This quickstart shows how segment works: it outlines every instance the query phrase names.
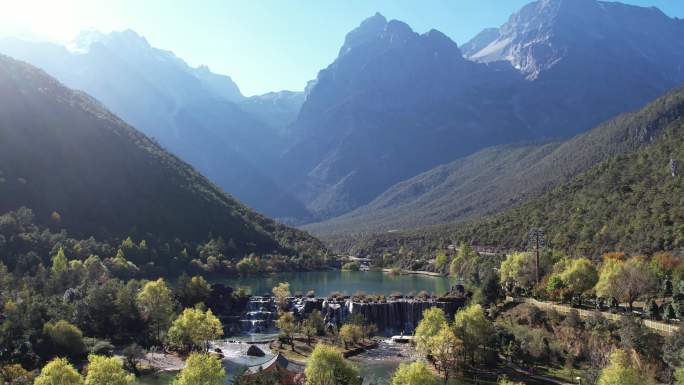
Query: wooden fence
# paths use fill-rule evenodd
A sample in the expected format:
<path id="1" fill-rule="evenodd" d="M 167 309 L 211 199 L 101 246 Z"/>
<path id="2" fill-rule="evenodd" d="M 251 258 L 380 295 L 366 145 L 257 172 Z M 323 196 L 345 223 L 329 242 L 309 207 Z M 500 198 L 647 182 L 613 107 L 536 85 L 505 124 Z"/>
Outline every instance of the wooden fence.
<path id="1" fill-rule="evenodd" d="M 562 305 L 549 302 L 539 301 L 532 298 L 508 297 L 507 300 L 511 302 L 521 302 L 532 304 L 542 309 L 552 309 L 562 314 L 567 314 L 573 310 L 577 311 L 581 318 L 589 318 L 598 312 L 600 314 L 607 319 L 615 321 L 620 321 L 625 315 L 618 314 L 607 312 L 599 312 L 596 310 L 591 310 L 574 308 L 566 305 Z M 670 335 L 678 330 L 680 326 L 651 320 L 642 320 L 644 326 L 657 331 L 663 334 Z"/>

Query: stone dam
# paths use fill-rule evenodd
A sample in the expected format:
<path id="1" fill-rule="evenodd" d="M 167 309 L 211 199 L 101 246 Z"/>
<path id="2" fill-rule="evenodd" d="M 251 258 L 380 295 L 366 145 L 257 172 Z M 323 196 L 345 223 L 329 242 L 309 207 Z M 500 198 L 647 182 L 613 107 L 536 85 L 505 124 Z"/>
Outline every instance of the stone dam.
<path id="1" fill-rule="evenodd" d="M 464 306 L 466 301 L 465 297 L 415 298 L 407 297 L 376 300 L 346 297 L 342 298 L 317 298 L 296 297 L 289 298 L 286 308 L 294 313 L 297 318 L 301 320 L 314 310 L 319 310 L 324 319 L 326 326 L 334 326 L 339 327 L 351 315 L 361 315 L 368 323 L 375 324 L 379 332 L 385 334 L 412 333 L 420 321 L 425 310 L 434 307 L 442 309 L 448 317 L 452 318 L 458 309 Z M 258 333 L 265 333 L 274 330 L 277 317 L 278 307 L 273 297 L 259 297 L 255 296 L 250 298 L 240 319 L 240 328 L 243 332 Z"/>

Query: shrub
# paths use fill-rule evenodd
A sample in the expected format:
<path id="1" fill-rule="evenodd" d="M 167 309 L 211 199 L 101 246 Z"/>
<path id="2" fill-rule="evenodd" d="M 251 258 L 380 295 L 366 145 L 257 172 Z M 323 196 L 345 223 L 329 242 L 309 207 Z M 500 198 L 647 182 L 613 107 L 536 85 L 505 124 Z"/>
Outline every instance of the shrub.
<path id="1" fill-rule="evenodd" d="M 360 270 L 360 266 L 358 262 L 348 262 L 342 266 L 342 270 L 347 271 L 358 271 Z"/>
<path id="2" fill-rule="evenodd" d="M 43 333 L 48 341 L 50 342 L 52 350 L 55 354 L 77 358 L 81 356 L 86 352 L 86 348 L 81 330 L 76 326 L 64 320 L 60 320 L 55 323 L 46 323 L 43 329 Z"/>

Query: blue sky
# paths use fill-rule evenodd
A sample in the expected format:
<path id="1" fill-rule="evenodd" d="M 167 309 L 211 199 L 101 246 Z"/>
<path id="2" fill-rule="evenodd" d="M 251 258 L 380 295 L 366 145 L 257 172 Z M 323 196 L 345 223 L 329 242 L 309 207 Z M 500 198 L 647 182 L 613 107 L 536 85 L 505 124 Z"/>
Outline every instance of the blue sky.
<path id="1" fill-rule="evenodd" d="M 529 0 L 240 0 L 197 0 L 193 1 L 155 0 L 0 0 L 0 35 L 21 35 L 64 42 L 74 37 L 79 30 L 96 29 L 105 32 L 130 28 L 145 36 L 153 46 L 173 51 L 192 65 L 206 64 L 214 71 L 232 76 L 246 96 L 284 89 L 299 90 L 322 69 L 334 59 L 346 33 L 378 10 L 389 19 L 397 19 L 407 22 L 416 32 L 425 32 L 432 28 L 441 30 L 460 45 L 485 27 L 498 26 Z M 684 18 L 684 0 L 628 0 L 623 2 L 645 6 L 656 6 L 672 17 Z"/>

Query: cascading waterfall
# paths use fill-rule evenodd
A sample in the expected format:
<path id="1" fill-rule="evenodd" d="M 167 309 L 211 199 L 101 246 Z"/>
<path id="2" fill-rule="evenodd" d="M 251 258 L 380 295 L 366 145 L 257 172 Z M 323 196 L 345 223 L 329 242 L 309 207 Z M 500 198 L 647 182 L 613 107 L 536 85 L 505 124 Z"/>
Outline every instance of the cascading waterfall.
<path id="1" fill-rule="evenodd" d="M 307 300 L 313 303 L 320 303 L 320 309 L 327 324 L 340 325 L 351 315 L 360 314 L 370 323 L 375 324 L 379 332 L 390 333 L 412 333 L 415 328 L 422 318 L 423 313 L 427 308 L 437 307 L 441 308 L 449 318 L 453 317 L 457 310 L 465 305 L 465 300 L 461 298 L 433 299 L 400 298 L 384 301 L 361 301 L 349 299 L 339 300 L 335 299 L 315 300 Z M 315 305 L 305 306 L 298 307 L 319 308 Z M 304 312 L 299 315 L 303 316 Z"/>
<path id="2" fill-rule="evenodd" d="M 246 311 L 240 321 L 241 330 L 245 332 L 254 333 L 262 333 L 273 329 L 277 315 L 277 308 L 273 298 L 257 297 L 251 297 L 246 307 Z"/>
<path id="3" fill-rule="evenodd" d="M 466 303 L 464 298 L 398 298 L 379 301 L 361 300 L 349 298 L 290 298 L 288 306 L 300 320 L 304 318 L 314 310 L 320 310 L 326 324 L 338 327 L 350 316 L 356 314 L 363 316 L 366 321 L 375 325 L 380 333 L 412 333 L 422 318 L 423 313 L 427 308 L 440 307 L 450 319 Z M 261 333 L 273 330 L 277 316 L 277 306 L 274 299 L 269 297 L 251 297 L 240 320 L 240 324 L 242 332 Z"/>

